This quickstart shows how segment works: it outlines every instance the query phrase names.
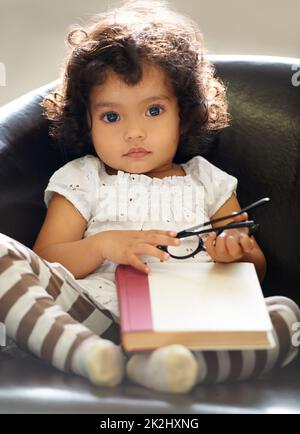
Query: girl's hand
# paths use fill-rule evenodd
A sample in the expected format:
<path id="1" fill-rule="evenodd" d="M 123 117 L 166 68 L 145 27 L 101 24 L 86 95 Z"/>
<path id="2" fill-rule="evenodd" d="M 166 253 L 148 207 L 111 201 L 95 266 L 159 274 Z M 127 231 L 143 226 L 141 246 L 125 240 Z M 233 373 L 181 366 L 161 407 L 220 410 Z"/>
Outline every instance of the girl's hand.
<path id="1" fill-rule="evenodd" d="M 177 232 L 158 230 L 148 230 L 144 231 L 132 230 L 127 231 L 119 230 L 106 231 L 98 234 L 99 239 L 99 247 L 101 250 L 101 254 L 104 260 L 107 259 L 118 264 L 128 264 L 147 274 L 149 271 L 149 267 L 143 263 L 139 256 L 148 255 L 156 257 L 163 261 L 169 259 L 169 255 L 165 252 L 157 248 L 158 245 L 169 246 L 178 246 L 181 241 L 175 238 Z"/>
<path id="2" fill-rule="evenodd" d="M 231 229 L 225 230 L 217 237 L 216 232 L 211 232 L 205 243 L 206 250 L 213 260 L 213 261 L 226 263 L 235 262 L 242 259 L 246 254 L 251 252 L 254 247 L 254 241 L 248 235 L 248 228 L 241 228 L 237 229 Z M 241 215 L 233 218 L 233 221 L 238 222 L 248 220 L 247 212 Z"/>

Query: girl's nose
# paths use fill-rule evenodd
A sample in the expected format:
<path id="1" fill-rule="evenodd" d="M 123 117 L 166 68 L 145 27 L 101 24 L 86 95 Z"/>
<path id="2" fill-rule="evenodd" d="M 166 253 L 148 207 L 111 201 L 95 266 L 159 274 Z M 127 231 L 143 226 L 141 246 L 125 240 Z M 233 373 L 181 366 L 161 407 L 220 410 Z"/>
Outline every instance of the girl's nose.
<path id="1" fill-rule="evenodd" d="M 136 125 L 131 128 L 128 128 L 125 134 L 126 141 L 127 140 L 131 141 L 134 140 L 142 140 L 146 138 L 146 131 L 140 126 L 136 126 Z"/>

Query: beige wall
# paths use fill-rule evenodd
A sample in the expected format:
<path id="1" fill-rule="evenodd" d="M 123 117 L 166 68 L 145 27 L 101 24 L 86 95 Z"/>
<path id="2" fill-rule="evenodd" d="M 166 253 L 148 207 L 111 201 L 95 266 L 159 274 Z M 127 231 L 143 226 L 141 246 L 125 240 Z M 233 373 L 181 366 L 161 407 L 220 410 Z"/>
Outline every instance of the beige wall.
<path id="1" fill-rule="evenodd" d="M 57 78 L 58 73 L 64 54 L 64 39 L 68 25 L 83 19 L 112 5 L 116 5 L 119 1 L 103 0 L 0 0 L 0 75 L 2 70 L 2 81 L 0 76 L 0 106 L 26 92 Z M 197 20 L 205 36 L 206 47 L 210 53 L 221 54 L 256 54 L 295 57 L 300 58 L 300 0 L 223 0 L 170 0 L 170 4 L 176 6 L 179 11 L 187 13 Z M 5 86 L 3 86 L 3 72 L 4 68 L 6 75 Z"/>

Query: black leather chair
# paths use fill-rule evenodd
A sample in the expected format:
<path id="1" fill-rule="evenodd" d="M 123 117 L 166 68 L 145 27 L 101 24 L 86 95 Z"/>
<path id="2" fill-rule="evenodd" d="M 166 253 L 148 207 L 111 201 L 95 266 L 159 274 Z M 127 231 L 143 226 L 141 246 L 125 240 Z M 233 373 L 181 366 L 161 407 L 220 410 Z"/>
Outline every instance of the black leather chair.
<path id="1" fill-rule="evenodd" d="M 293 65 L 300 67 L 300 60 L 268 57 L 238 56 L 212 56 L 218 73 L 226 83 L 233 121 L 231 127 L 222 132 L 206 152 L 205 157 L 239 179 L 238 196 L 242 206 L 267 195 L 272 199 L 270 205 L 251 213 L 261 225 L 257 238 L 267 256 L 268 272 L 263 287 L 265 295 L 280 294 L 290 296 L 300 303 L 300 271 L 298 252 L 300 241 L 299 229 L 300 217 L 300 89 L 295 78 L 292 85 Z M 96 388 L 80 377 L 63 374 L 21 351 L 13 345 L 0 349 L 0 412 L 127 413 L 179 413 L 300 412 L 300 356 L 287 368 L 254 380 L 238 383 L 196 387 L 188 396 L 175 396 L 153 392 L 127 382 L 113 389 Z M 56 83 L 51 83 L 16 100 L 0 109 L 0 231 L 31 247 L 42 223 L 45 213 L 43 201 L 43 191 L 51 174 L 59 167 L 71 159 L 64 148 L 54 145 L 48 135 L 48 124 L 41 114 L 39 103 L 43 97 Z"/>

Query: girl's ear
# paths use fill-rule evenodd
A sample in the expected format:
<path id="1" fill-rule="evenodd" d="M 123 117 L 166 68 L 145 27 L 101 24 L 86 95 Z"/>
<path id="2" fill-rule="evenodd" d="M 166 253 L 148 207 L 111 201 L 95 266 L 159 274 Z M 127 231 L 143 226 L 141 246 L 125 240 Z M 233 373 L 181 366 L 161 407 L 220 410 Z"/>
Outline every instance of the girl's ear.
<path id="1" fill-rule="evenodd" d="M 183 125 L 181 122 L 180 129 L 180 135 L 182 135 L 186 133 L 187 133 L 188 129 L 188 126 L 187 125 Z"/>

